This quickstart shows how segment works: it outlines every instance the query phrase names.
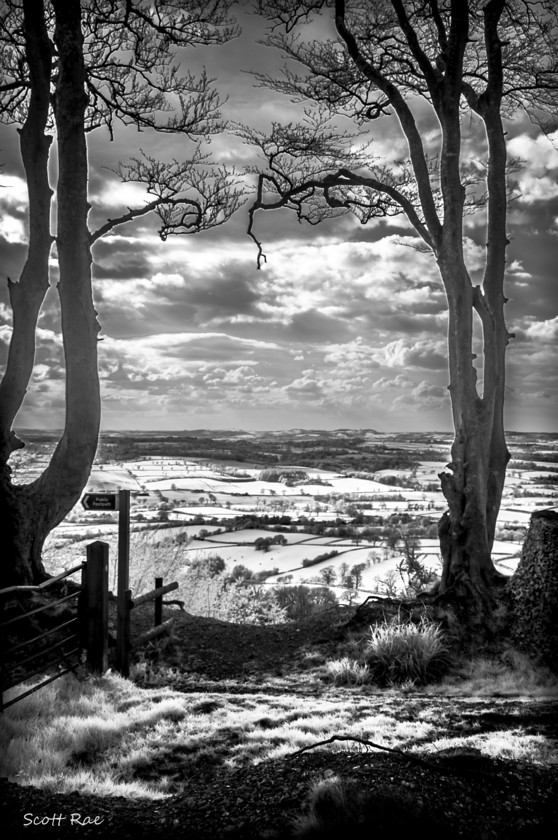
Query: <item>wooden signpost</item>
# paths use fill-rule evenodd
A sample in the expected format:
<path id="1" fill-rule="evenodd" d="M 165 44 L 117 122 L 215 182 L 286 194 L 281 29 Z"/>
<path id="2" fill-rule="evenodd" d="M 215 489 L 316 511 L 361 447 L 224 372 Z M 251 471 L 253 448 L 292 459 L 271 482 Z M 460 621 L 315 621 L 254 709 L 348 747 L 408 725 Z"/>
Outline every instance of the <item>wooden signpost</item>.
<path id="1" fill-rule="evenodd" d="M 130 490 L 120 490 L 118 496 L 119 521 L 118 526 L 118 577 L 117 600 L 117 639 L 116 662 L 118 670 L 123 676 L 128 677 L 129 664 L 130 613 L 129 603 L 131 599 L 131 592 L 129 588 L 129 560 L 130 538 Z"/>
<path id="2" fill-rule="evenodd" d="M 81 502 L 85 510 L 92 511 L 109 511 L 118 510 L 118 574 L 117 597 L 117 640 L 116 659 L 117 669 L 127 677 L 127 664 L 129 660 L 129 635 L 131 591 L 129 589 L 130 516 L 130 490 L 119 490 L 118 494 L 109 492 L 91 492 L 83 495 Z"/>
<path id="3" fill-rule="evenodd" d="M 179 583 L 175 582 L 163 585 L 163 578 L 155 578 L 155 589 L 134 599 L 129 588 L 130 518 L 130 490 L 119 490 L 118 494 L 112 493 L 86 493 L 82 499 L 82 505 L 87 510 L 118 510 L 118 544 L 117 567 L 118 575 L 117 598 L 116 668 L 123 677 L 129 677 L 131 644 L 130 639 L 130 617 L 132 609 L 151 600 L 155 601 L 155 626 L 135 640 L 134 646 L 154 639 L 169 628 L 173 619 L 162 621 L 162 599 L 163 595 L 178 588 Z M 88 610 L 95 620 L 95 628 L 89 633 L 92 637 L 91 648 L 96 652 L 92 664 L 93 670 L 101 673 L 107 668 L 108 609 L 108 545 L 97 541 L 88 547 L 88 568 L 91 561 L 91 584 L 95 584 L 95 588 L 90 587 Z M 104 601 L 99 594 L 100 585 L 107 596 Z M 102 615 L 99 611 L 100 603 L 104 604 Z M 104 648 L 100 642 L 101 636 L 104 641 Z M 90 582 L 87 577 L 88 587 Z"/>

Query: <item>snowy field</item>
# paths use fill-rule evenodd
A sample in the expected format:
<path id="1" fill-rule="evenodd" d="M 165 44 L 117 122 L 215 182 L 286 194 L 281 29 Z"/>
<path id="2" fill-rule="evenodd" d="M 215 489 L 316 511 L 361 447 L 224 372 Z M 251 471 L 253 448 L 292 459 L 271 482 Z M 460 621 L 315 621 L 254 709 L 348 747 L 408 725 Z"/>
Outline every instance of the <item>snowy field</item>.
<path id="1" fill-rule="evenodd" d="M 259 468 L 223 461 L 213 463 L 173 458 L 148 458 L 140 460 L 95 466 L 85 492 L 116 492 L 120 489 L 131 490 L 132 530 L 147 529 L 142 539 L 171 539 L 186 535 L 191 540 L 181 548 L 186 559 L 217 554 L 224 560 L 229 571 L 239 564 L 256 573 L 278 569 L 278 574 L 268 577 L 266 583 L 276 583 L 286 576 L 291 583 L 323 584 L 320 572 L 327 567 L 334 567 L 339 591 L 343 568 L 362 565 L 360 589 L 363 593 L 378 591 L 378 580 L 396 578 L 402 557 L 384 546 L 350 539 L 313 535 L 307 532 L 283 533 L 287 545 L 271 545 L 268 551 L 255 550 L 254 541 L 259 537 L 274 539 L 276 532 L 262 529 L 228 530 L 215 535 L 216 526 L 187 524 L 196 517 L 217 518 L 223 521 L 251 515 L 290 516 L 295 523 L 304 519 L 331 522 L 338 518 L 348 522 L 354 519 L 354 511 L 347 513 L 348 507 L 385 518 L 395 513 L 405 513 L 437 520 L 446 506 L 441 490 L 429 489 L 439 483 L 438 475 L 445 467 L 445 461 L 423 461 L 412 474 L 407 470 L 386 470 L 375 473 L 374 480 L 345 476 L 333 471 L 300 467 L 309 478 L 304 484 L 291 487 L 279 482 L 261 481 Z M 549 464 L 538 464 L 527 471 L 512 467 L 508 472 L 504 496 L 497 524 L 499 528 L 527 527 L 533 510 L 558 507 L 558 486 L 547 483 Z M 105 522 L 106 513 L 85 512 L 78 502 L 71 515 L 52 533 L 47 545 L 67 545 L 63 552 L 65 564 L 75 542 L 76 563 L 83 558 L 86 543 L 97 539 L 115 540 L 118 529 L 118 512 L 113 513 L 113 523 Z M 496 540 L 492 557 L 501 572 L 512 575 L 520 557 L 521 543 Z M 440 571 L 438 540 L 422 539 L 418 557 L 425 566 Z M 332 551 L 338 552 L 335 556 L 305 568 L 302 563 Z M 419 484 L 422 489 L 411 489 L 388 483 L 395 478 L 404 483 L 411 481 Z M 166 530 L 161 518 L 177 526 Z M 197 538 L 203 528 L 207 538 Z"/>

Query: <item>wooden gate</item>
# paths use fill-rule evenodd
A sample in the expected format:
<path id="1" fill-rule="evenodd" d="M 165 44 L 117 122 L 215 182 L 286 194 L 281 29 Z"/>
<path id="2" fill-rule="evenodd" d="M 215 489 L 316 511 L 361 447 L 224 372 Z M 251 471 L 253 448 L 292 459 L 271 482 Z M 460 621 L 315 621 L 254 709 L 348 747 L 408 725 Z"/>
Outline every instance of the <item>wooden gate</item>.
<path id="1" fill-rule="evenodd" d="M 85 564 L 83 563 L 38 586 L 15 586 L 0 590 L 0 601 L 3 615 L 10 615 L 0 626 L 2 636 L 1 677 L 2 700 L 1 709 L 5 708 L 75 668 L 80 663 L 81 645 L 78 614 L 66 621 L 67 611 L 62 607 L 80 598 L 79 588 L 32 609 L 26 608 L 23 602 L 26 598 L 46 593 L 70 575 L 80 571 L 84 574 Z M 4 692 L 43 673 L 45 678 L 27 691 L 4 703 Z M 59 612 L 64 619 L 44 629 L 45 620 Z"/>
<path id="2" fill-rule="evenodd" d="M 88 544 L 86 561 L 37 586 L 15 586 L 0 590 L 0 607 L 7 618 L 0 623 L 0 686 L 1 692 L 0 711 L 71 671 L 75 673 L 80 664 L 85 664 L 90 672 L 102 674 L 108 669 L 109 657 L 109 547 L 105 542 L 98 541 Z M 134 599 L 131 590 L 122 588 L 123 581 L 119 573 L 119 590 L 117 602 L 116 668 L 124 676 L 129 676 L 131 650 L 144 644 L 169 629 L 173 619 L 162 622 L 162 595 L 179 588 L 177 581 L 163 586 L 163 578 L 155 578 L 155 589 Z M 155 601 L 154 627 L 132 642 L 130 635 L 130 617 L 133 609 L 149 601 Z M 61 584 L 65 579 L 81 570 L 81 584 L 67 583 L 66 588 L 72 590 L 39 606 L 27 609 L 20 599 L 42 593 Z M 4 692 L 39 675 L 44 675 L 44 679 L 27 690 L 4 703 Z M 39 617 L 50 613 L 49 619 L 59 611 L 64 619 L 45 628 Z M 70 606 L 72 601 L 77 601 L 77 608 L 69 619 L 64 605 Z M 128 568 L 123 580 L 127 584 Z"/>

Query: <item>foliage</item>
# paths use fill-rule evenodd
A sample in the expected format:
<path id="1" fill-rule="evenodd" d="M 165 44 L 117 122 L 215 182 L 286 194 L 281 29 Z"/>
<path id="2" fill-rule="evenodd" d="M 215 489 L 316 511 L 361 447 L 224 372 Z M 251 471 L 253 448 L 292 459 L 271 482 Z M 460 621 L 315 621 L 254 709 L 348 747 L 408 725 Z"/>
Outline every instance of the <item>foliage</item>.
<path id="1" fill-rule="evenodd" d="M 267 587 L 249 582 L 238 581 L 224 587 L 221 593 L 220 602 L 217 609 L 216 617 L 232 622 L 242 624 L 254 624 L 259 625 L 284 623 L 286 619 L 286 610 L 279 604 L 274 592 Z"/>
<path id="2" fill-rule="evenodd" d="M 287 618 L 294 621 L 298 621 L 320 612 L 325 609 L 337 605 L 337 599 L 334 593 L 327 586 L 313 587 L 302 585 L 276 587 L 275 592 L 275 597 L 278 604 L 285 612 Z"/>
<path id="3" fill-rule="evenodd" d="M 372 680 L 380 685 L 395 685 L 411 681 L 415 683 L 422 684 L 439 679 L 451 664 L 450 651 L 440 626 L 424 619 L 418 623 L 404 622 L 393 618 L 370 628 L 370 636 L 363 652 L 363 660 L 370 670 Z"/>

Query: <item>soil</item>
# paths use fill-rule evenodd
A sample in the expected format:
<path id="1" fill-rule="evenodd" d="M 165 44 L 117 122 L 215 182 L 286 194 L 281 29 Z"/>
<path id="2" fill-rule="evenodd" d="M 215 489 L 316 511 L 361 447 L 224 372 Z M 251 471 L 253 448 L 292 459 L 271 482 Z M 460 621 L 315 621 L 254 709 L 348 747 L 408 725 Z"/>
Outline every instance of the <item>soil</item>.
<path id="1" fill-rule="evenodd" d="M 366 838 L 384 833 L 391 838 L 421 834 L 453 840 L 549 840 L 558 836 L 558 767 L 491 759 L 474 750 L 448 750 L 422 760 L 395 752 L 383 752 L 347 742 L 345 752 L 334 752 L 327 746 L 285 758 L 237 768 L 198 764 L 176 794 L 161 802 L 71 794 L 54 794 L 0 780 L 1 818 L 5 837 L 92 838 L 159 838 L 189 840 L 315 838 Z M 173 689 L 188 692 L 207 691 L 229 693 L 288 691 L 305 697 L 319 696 L 325 687 L 307 678 L 310 657 L 329 655 L 344 635 L 351 611 L 333 610 L 315 619 L 279 627 L 242 625 L 191 616 L 169 607 L 164 617 L 175 615 L 172 641 L 148 645 L 145 655 L 174 669 Z M 558 715 L 552 702 L 509 700 L 492 708 L 489 697 L 483 707 L 484 726 L 508 728 L 521 725 L 554 740 L 558 739 Z M 298 818 L 308 811 L 310 788 L 319 779 L 330 779 L 332 792 L 322 798 L 315 824 L 296 828 Z M 479 712 L 479 704 L 461 701 L 452 726 L 464 728 Z M 152 606 L 134 614 L 133 630 L 137 635 L 152 626 Z M 434 697 L 412 695 L 416 704 L 440 703 Z M 334 783 L 337 776 L 345 782 L 345 797 Z M 392 701 L 405 709 L 405 698 L 393 694 Z M 43 825 L 28 824 L 34 818 L 41 818 Z M 180 754 L 173 757 L 179 771 Z M 445 698 L 450 712 L 452 699 Z"/>

